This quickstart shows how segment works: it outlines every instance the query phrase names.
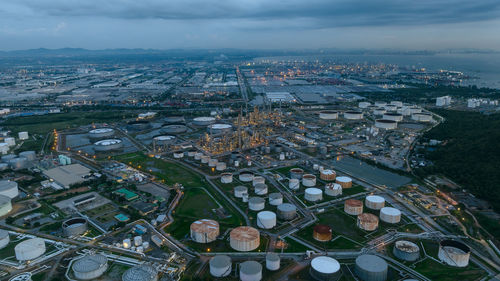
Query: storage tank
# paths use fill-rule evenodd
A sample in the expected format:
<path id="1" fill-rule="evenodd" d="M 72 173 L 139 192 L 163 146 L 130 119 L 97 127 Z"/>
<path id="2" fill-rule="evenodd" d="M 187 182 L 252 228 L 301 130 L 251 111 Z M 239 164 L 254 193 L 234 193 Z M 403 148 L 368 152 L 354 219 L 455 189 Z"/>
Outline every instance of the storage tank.
<path id="1" fill-rule="evenodd" d="M 34 151 L 24 151 L 19 153 L 19 157 L 23 157 L 27 159 L 29 161 L 35 161 L 36 159 L 36 152 Z"/>
<path id="2" fill-rule="evenodd" d="M 433 118 L 431 114 L 425 113 L 415 113 L 411 115 L 412 120 L 420 122 L 429 122 L 433 120 Z"/>
<path id="3" fill-rule="evenodd" d="M 161 135 L 153 138 L 153 142 L 157 145 L 161 145 L 160 146 L 164 145 L 168 145 L 172 144 L 175 140 L 176 138 L 175 136 L 165 135 Z"/>
<path id="4" fill-rule="evenodd" d="M 137 265 L 127 270 L 122 276 L 122 281 L 157 281 L 158 279 L 158 274 L 156 269 L 150 265 L 144 264 L 140 264 L 142 265 Z"/>
<path id="5" fill-rule="evenodd" d="M 176 124 L 172 124 L 174 125 L 167 125 L 162 127 L 161 130 L 162 133 L 172 135 L 181 134 L 187 132 L 188 128 L 184 125 Z"/>
<path id="6" fill-rule="evenodd" d="M 265 184 L 265 178 L 261 176 L 254 176 L 254 177 L 252 181 L 252 185 L 255 186 L 258 184 Z"/>
<path id="7" fill-rule="evenodd" d="M 200 126 L 207 126 L 211 124 L 214 124 L 216 120 L 214 117 L 197 117 L 193 119 L 193 125 Z"/>
<path id="8" fill-rule="evenodd" d="M 8 137 L 4 139 L 4 142 L 8 144 L 8 146 L 15 146 L 16 142 L 15 143 L 15 138 L 11 137 Z"/>
<path id="9" fill-rule="evenodd" d="M 208 162 L 208 166 L 211 167 L 216 167 L 216 166 L 218 162 L 218 160 L 213 158 L 210 158 Z"/>
<path id="10" fill-rule="evenodd" d="M 401 213 L 398 209 L 390 207 L 383 207 L 380 211 L 380 219 L 384 222 L 392 224 L 399 223 L 401 219 Z"/>
<path id="11" fill-rule="evenodd" d="M 401 101 L 391 101 L 390 104 L 395 106 L 397 107 L 401 107 L 403 106 L 403 102 Z"/>
<path id="12" fill-rule="evenodd" d="M 439 259 L 443 262 L 451 266 L 458 267 L 466 267 L 469 263 L 470 253 L 470 249 L 468 246 L 461 242 L 453 240 L 444 240 L 440 242 L 438 254 Z"/>
<path id="13" fill-rule="evenodd" d="M 197 152 L 196 154 L 195 152 L 194 159 L 200 161 L 203 155 L 201 152 Z"/>
<path id="14" fill-rule="evenodd" d="M 341 185 L 343 189 L 349 188 L 352 187 L 352 179 L 350 177 L 344 176 L 339 176 L 341 177 L 336 177 L 335 181 L 336 183 Z"/>
<path id="15" fill-rule="evenodd" d="M 232 268 L 232 262 L 230 257 L 226 255 L 215 255 L 215 256 L 211 258 L 209 263 L 210 267 L 210 274 L 214 277 L 221 278 L 219 277 L 224 277 L 228 276 L 231 272 Z"/>
<path id="16" fill-rule="evenodd" d="M 280 219 L 287 220 L 292 220 L 296 215 L 296 211 L 297 209 L 295 205 L 288 203 L 283 203 L 277 207 L 278 216 Z"/>
<path id="17" fill-rule="evenodd" d="M 332 231 L 331 227 L 321 224 L 317 224 L 319 225 L 314 226 L 313 231 L 313 238 L 318 241 L 325 242 L 330 241 L 332 238 Z"/>
<path id="18" fill-rule="evenodd" d="M 420 256 L 420 251 L 418 245 L 412 242 L 403 240 L 399 240 L 401 241 L 396 241 L 393 250 L 393 255 L 399 259 L 406 261 L 416 261 Z"/>
<path id="19" fill-rule="evenodd" d="M 26 140 L 30 137 L 29 136 L 28 132 L 24 131 L 20 132 L 18 132 L 18 136 L 19 140 Z"/>
<path id="20" fill-rule="evenodd" d="M 330 257 L 324 256 L 320 256 L 312 259 L 311 262 L 310 274 L 315 280 L 326 281 L 334 281 L 339 280 L 342 274 L 340 267 L 340 263 L 336 260 Z"/>
<path id="21" fill-rule="evenodd" d="M 397 122 L 393 120 L 378 119 L 376 120 L 375 121 L 375 127 L 380 129 L 391 130 L 396 129 L 397 127 Z"/>
<path id="22" fill-rule="evenodd" d="M 348 111 L 344 112 L 344 118 L 348 120 L 359 120 L 363 119 L 363 113 L 359 111 Z"/>
<path id="23" fill-rule="evenodd" d="M 250 251 L 254 250 L 259 247 L 260 243 L 260 234 L 258 230 L 252 227 L 248 226 L 241 226 L 233 229 L 230 233 L 230 245 L 234 250 L 241 251 Z"/>
<path id="24" fill-rule="evenodd" d="M 305 200 L 312 202 L 320 201 L 323 199 L 321 190 L 317 188 L 309 188 L 305 189 L 305 194 L 304 196 Z"/>
<path id="25" fill-rule="evenodd" d="M 11 198 L 7 196 L 3 195 L 0 195 L 0 217 L 8 214 L 12 209 Z"/>
<path id="26" fill-rule="evenodd" d="M 4 142 L 1 142 L 0 145 L 0 153 L 3 154 L 7 154 L 9 150 L 10 149 L 8 144 Z"/>
<path id="27" fill-rule="evenodd" d="M 399 122 L 403 121 L 403 115 L 399 113 L 389 112 L 388 112 L 384 114 L 382 119 L 387 120 L 396 121 L 394 122 Z"/>
<path id="28" fill-rule="evenodd" d="M 362 229 L 368 231 L 373 231 L 377 229 L 379 221 L 378 217 L 372 214 L 368 213 L 363 213 L 357 216 L 357 226 Z"/>
<path id="29" fill-rule="evenodd" d="M 328 169 L 324 169 L 324 170 L 320 172 L 320 179 L 327 181 L 334 181 L 336 177 L 336 172 L 332 170 Z"/>
<path id="30" fill-rule="evenodd" d="M 1 161 L 5 163 L 7 163 L 11 160 L 17 157 L 15 154 L 7 154 L 9 155 L 4 155 L 1 157 Z"/>
<path id="31" fill-rule="evenodd" d="M 255 185 L 254 186 L 254 190 L 257 195 L 266 195 L 268 192 L 268 186 L 266 184 L 262 184 L 260 183 Z"/>
<path id="32" fill-rule="evenodd" d="M 276 224 L 276 215 L 274 212 L 268 211 L 262 211 L 257 214 L 257 226 L 264 229 L 269 229 L 273 228 Z"/>
<path id="33" fill-rule="evenodd" d="M 15 253 L 16 259 L 20 261 L 26 261 L 35 259 L 39 257 L 44 254 L 46 249 L 44 240 L 40 238 L 34 238 L 25 240 L 16 245 L 14 249 Z"/>
<path id="34" fill-rule="evenodd" d="M 358 105 L 359 108 L 364 109 L 368 108 L 370 105 L 371 107 L 371 103 L 369 102 L 359 102 Z"/>
<path id="35" fill-rule="evenodd" d="M 208 219 L 203 219 L 195 221 L 191 224 L 190 229 L 190 235 L 192 240 L 198 243 L 209 243 L 216 240 L 219 234 L 219 223 L 216 221 Z"/>
<path id="36" fill-rule="evenodd" d="M 85 233 L 88 229 L 88 220 L 82 217 L 76 217 L 67 220 L 62 223 L 62 228 L 64 235 L 68 237 L 81 235 L 81 234 Z"/>
<path id="37" fill-rule="evenodd" d="M 375 106 L 381 107 L 385 107 L 387 104 L 387 102 L 381 101 L 376 101 L 375 104 Z"/>
<path id="38" fill-rule="evenodd" d="M 306 187 L 312 187 L 316 185 L 316 176 L 311 174 L 304 174 L 302 178 L 302 184 Z"/>
<path id="39" fill-rule="evenodd" d="M 390 104 L 389 104 L 384 107 L 387 111 L 395 111 L 397 110 L 397 106 Z"/>
<path id="40" fill-rule="evenodd" d="M 379 210 L 383 208 L 385 204 L 385 200 L 383 197 L 376 195 L 370 195 L 366 197 L 365 202 L 367 208 L 374 210 Z"/>
<path id="41" fill-rule="evenodd" d="M 98 152 L 101 152 L 115 150 L 121 149 L 123 147 L 123 143 L 122 140 L 118 139 L 107 139 L 99 141 L 98 141 L 94 143 L 94 150 Z"/>
<path id="42" fill-rule="evenodd" d="M 164 121 L 167 123 L 184 123 L 185 121 L 185 120 L 184 116 L 180 115 L 172 115 L 164 118 Z"/>
<path id="43" fill-rule="evenodd" d="M 300 183 L 299 179 L 290 179 L 289 182 L 289 188 L 292 190 L 298 190 L 300 187 Z"/>
<path id="44" fill-rule="evenodd" d="M 387 262 L 383 259 L 379 257 L 374 255 L 365 254 L 357 257 L 355 261 L 355 272 L 358 277 L 363 281 L 383 281 L 387 280 L 388 266 Z"/>
<path id="45" fill-rule="evenodd" d="M 210 157 L 206 155 L 202 155 L 201 158 L 201 163 L 204 164 L 208 164 L 208 163 L 210 159 Z"/>
<path id="46" fill-rule="evenodd" d="M 327 110 L 325 111 L 321 111 L 319 114 L 319 118 L 323 120 L 333 120 L 338 119 L 339 113 L 336 111 L 331 111 Z"/>
<path id="47" fill-rule="evenodd" d="M 28 160 L 24 157 L 20 157 L 16 158 L 9 160 L 9 165 L 13 170 L 17 170 L 24 169 L 28 167 Z"/>
<path id="48" fill-rule="evenodd" d="M 377 108 L 373 110 L 373 114 L 377 116 L 382 116 L 387 112 L 385 108 L 384 108 L 381 107 Z"/>
<path id="49" fill-rule="evenodd" d="M 227 166 L 228 165 L 224 162 L 218 162 L 216 165 L 216 170 L 218 171 L 222 171 L 226 170 Z"/>
<path id="50" fill-rule="evenodd" d="M 282 204 L 283 202 L 283 195 L 280 193 L 270 193 L 269 196 L 269 204 L 274 206 L 278 206 Z"/>
<path id="51" fill-rule="evenodd" d="M 19 274 L 18 274 L 9 279 L 8 281 L 32 281 L 32 273 L 30 272 L 24 272 Z"/>
<path id="52" fill-rule="evenodd" d="M 242 198 L 244 193 L 247 193 L 248 195 L 248 188 L 245 186 L 236 186 L 234 189 L 234 196 L 238 198 Z"/>
<path id="53" fill-rule="evenodd" d="M 262 265 L 259 263 L 255 261 L 246 261 L 242 263 L 241 263 L 239 267 L 240 267 L 240 280 L 243 281 L 260 281 L 262 278 Z"/>
<path id="54" fill-rule="evenodd" d="M 97 138 L 106 138 L 110 137 L 114 135 L 114 129 L 110 128 L 98 128 L 89 131 L 87 135 L 91 138 L 99 139 Z"/>
<path id="55" fill-rule="evenodd" d="M 0 180 L 0 195 L 3 195 L 8 197 L 12 199 L 13 198 L 17 197 L 19 194 L 18 185 L 15 181 L 5 180 Z"/>
<path id="56" fill-rule="evenodd" d="M 252 182 L 254 177 L 253 173 L 247 172 L 243 172 L 239 174 L 239 180 L 243 182 Z"/>
<path id="57" fill-rule="evenodd" d="M 10 240 L 9 232 L 5 230 L 1 229 L 0 230 L 0 249 L 2 249 L 6 247 L 9 244 Z"/>
<path id="58" fill-rule="evenodd" d="M 293 168 L 291 169 L 290 170 L 290 179 L 299 179 L 299 181 L 302 177 L 304 173 L 304 170 L 299 168 Z"/>
<path id="59" fill-rule="evenodd" d="M 249 197 L 248 192 L 244 192 L 246 193 L 242 193 L 242 197 L 240 198 L 242 198 L 242 202 L 246 203 L 247 201 L 248 203 Z"/>
<path id="60" fill-rule="evenodd" d="M 269 270 L 274 271 L 279 270 L 280 266 L 280 256 L 276 253 L 272 252 L 268 252 L 266 255 L 266 268 Z"/>
<path id="61" fill-rule="evenodd" d="M 135 236 L 134 239 L 134 245 L 137 247 L 141 246 L 143 242 L 142 237 L 143 236 Z"/>
<path id="62" fill-rule="evenodd" d="M 184 157 L 184 152 L 182 151 L 174 151 L 173 153 L 173 157 L 176 159 L 180 159 Z"/>
<path id="63" fill-rule="evenodd" d="M 264 199 L 260 197 L 250 197 L 248 201 L 248 205 L 250 210 L 257 211 L 263 210 L 265 207 L 265 199 Z"/>
<path id="64" fill-rule="evenodd" d="M 216 123 L 218 124 L 212 124 L 207 127 L 207 131 L 212 134 L 223 134 L 232 132 L 232 126 L 229 124 L 222 124 Z"/>
<path id="65" fill-rule="evenodd" d="M 221 183 L 225 184 L 232 183 L 233 181 L 233 174 L 231 173 L 225 173 L 221 174 Z"/>
<path id="66" fill-rule="evenodd" d="M 107 259 L 106 257 L 100 254 L 93 254 L 89 255 L 86 255 L 80 258 L 73 263 L 72 268 L 75 277 L 80 280 L 94 280 L 102 276 L 107 269 L 108 268 Z"/>
<path id="67" fill-rule="evenodd" d="M 327 183 L 325 186 L 325 194 L 329 196 L 338 196 L 342 195 L 342 188 L 340 184 L 332 183 Z"/>
<path id="68" fill-rule="evenodd" d="M 352 215 L 360 215 L 363 211 L 363 205 L 362 201 L 354 199 L 349 199 L 344 202 L 344 210 L 347 214 Z"/>
<path id="69" fill-rule="evenodd" d="M 123 248 L 128 249 L 130 249 L 132 246 L 131 239 L 126 238 L 126 239 L 123 240 L 122 243 Z"/>

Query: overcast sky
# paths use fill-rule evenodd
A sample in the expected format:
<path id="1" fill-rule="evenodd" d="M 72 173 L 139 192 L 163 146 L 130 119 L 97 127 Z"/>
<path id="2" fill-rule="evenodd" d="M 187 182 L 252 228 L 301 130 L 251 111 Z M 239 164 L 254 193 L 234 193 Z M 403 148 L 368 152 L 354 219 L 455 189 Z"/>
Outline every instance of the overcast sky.
<path id="1" fill-rule="evenodd" d="M 9 50 L 40 48 L 56 48 L 69 47 L 95 49 L 114 48 L 150 48 L 159 49 L 182 48 L 257 48 L 267 49 L 282 48 L 386 48 L 411 49 L 475 48 L 500 50 L 500 0 L 231 0 L 0 0 L 0 50 Z"/>

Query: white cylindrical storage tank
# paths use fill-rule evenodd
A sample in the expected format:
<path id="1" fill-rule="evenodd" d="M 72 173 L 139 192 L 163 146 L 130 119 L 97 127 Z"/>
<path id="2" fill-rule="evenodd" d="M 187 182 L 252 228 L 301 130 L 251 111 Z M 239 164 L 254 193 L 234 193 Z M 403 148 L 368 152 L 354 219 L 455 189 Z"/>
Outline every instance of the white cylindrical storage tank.
<path id="1" fill-rule="evenodd" d="M 380 119 L 376 119 L 378 120 L 375 120 L 375 127 L 378 128 L 388 130 L 392 130 L 397 128 L 397 122 L 393 120 Z"/>
<path id="2" fill-rule="evenodd" d="M 289 203 L 285 203 L 280 205 L 277 207 L 278 216 L 280 219 L 287 220 L 291 220 L 296 217 L 296 211 L 297 209 L 295 205 Z"/>
<path id="3" fill-rule="evenodd" d="M 173 143 L 176 137 L 175 136 L 165 135 L 161 135 L 153 138 L 153 141 L 155 145 L 158 145 L 163 146 L 168 145 Z"/>
<path id="4" fill-rule="evenodd" d="M 302 177 L 304 173 L 304 170 L 299 168 L 292 168 L 290 171 L 290 179 L 299 179 L 299 181 Z"/>
<path id="5" fill-rule="evenodd" d="M 377 229 L 378 227 L 379 221 L 378 217 L 372 214 L 368 213 L 363 213 L 357 216 L 357 226 L 362 229 L 368 231 L 373 231 Z"/>
<path id="6" fill-rule="evenodd" d="M 206 155 L 202 155 L 201 158 L 201 163 L 203 164 L 207 164 L 209 161 L 210 157 Z"/>
<path id="7" fill-rule="evenodd" d="M 234 229 L 230 232 L 230 245 L 234 250 L 241 251 L 250 251 L 254 250 L 259 247 L 260 243 L 260 234 L 258 230 L 252 227 L 248 226 L 241 226 Z"/>
<path id="8" fill-rule="evenodd" d="M 334 170 L 328 169 L 323 169 L 320 173 L 320 179 L 327 181 L 334 181 L 336 177 L 336 172 Z"/>
<path id="9" fill-rule="evenodd" d="M 9 232 L 5 230 L 1 229 L 0 230 L 0 249 L 2 249 L 6 247 L 9 244 L 10 240 Z"/>
<path id="10" fill-rule="evenodd" d="M 274 271 L 279 270 L 280 266 L 280 256 L 276 253 L 272 252 L 268 252 L 266 256 L 266 268 L 269 270 Z"/>
<path id="11" fill-rule="evenodd" d="M 401 101 L 391 101 L 390 104 L 395 106 L 397 107 L 401 107 L 403 106 L 403 102 Z"/>
<path id="12" fill-rule="evenodd" d="M 231 133 L 232 131 L 232 126 L 229 124 L 222 124 L 216 123 L 218 124 L 213 124 L 208 126 L 207 131 L 212 134 L 222 134 Z"/>
<path id="13" fill-rule="evenodd" d="M 0 195 L 0 217 L 6 215 L 11 211 L 12 211 L 12 207 L 11 198 L 7 196 L 3 195 Z"/>
<path id="14" fill-rule="evenodd" d="M 383 115 L 383 119 L 386 120 L 390 120 L 394 121 L 399 122 L 403 121 L 403 115 L 398 113 L 396 113 L 388 112 Z"/>
<path id="15" fill-rule="evenodd" d="M 311 174 L 304 174 L 302 178 L 302 184 L 306 187 L 312 187 L 316 185 L 316 176 Z"/>
<path id="16" fill-rule="evenodd" d="M 207 126 L 211 124 L 214 124 L 216 120 L 214 117 L 197 117 L 193 119 L 193 125 L 200 126 Z"/>
<path id="17" fill-rule="evenodd" d="M 254 186 L 254 190 L 257 196 L 258 195 L 266 195 L 268 192 L 268 186 L 265 184 L 263 184 L 259 183 Z"/>
<path id="18" fill-rule="evenodd" d="M 325 110 L 327 111 L 323 111 L 319 112 L 319 118 L 323 120 L 333 120 L 338 119 L 338 117 L 339 113 L 337 111 L 333 111 Z"/>
<path id="19" fill-rule="evenodd" d="M 132 246 L 131 239 L 127 238 L 122 241 L 123 248 L 128 249 L 130 249 Z"/>
<path id="20" fill-rule="evenodd" d="M 363 113 L 359 111 L 348 111 L 344 112 L 344 118 L 348 120 L 359 120 L 363 119 Z"/>
<path id="21" fill-rule="evenodd" d="M 371 107 L 371 103 L 369 102 L 360 102 L 359 101 L 358 106 L 360 109 L 365 109 L 369 107 L 370 105 Z"/>
<path id="22" fill-rule="evenodd" d="M 311 264 L 310 273 L 315 280 L 338 280 L 342 273 L 340 269 L 340 263 L 336 260 L 330 257 L 324 256 L 320 256 L 312 259 Z"/>
<path id="23" fill-rule="evenodd" d="M 259 263 L 255 261 L 246 261 L 240 264 L 240 280 L 243 281 L 260 281 L 262 278 L 262 265 Z"/>
<path id="24" fill-rule="evenodd" d="M 283 195 L 280 193 L 272 193 L 270 194 L 269 195 L 269 204 L 274 206 L 278 206 L 282 204 L 283 202 Z"/>
<path id="25" fill-rule="evenodd" d="M 15 143 L 15 138 L 11 137 L 8 137 L 4 139 L 4 142 L 8 144 L 10 146 L 15 146 L 16 142 Z"/>
<path id="26" fill-rule="evenodd" d="M 187 154 L 189 158 L 190 157 L 194 157 L 196 153 L 196 150 L 188 150 Z"/>
<path id="27" fill-rule="evenodd" d="M 350 177 L 344 176 L 339 176 L 341 177 L 336 177 L 335 181 L 336 183 L 341 185 L 343 189 L 349 188 L 352 187 L 352 179 Z"/>
<path id="28" fill-rule="evenodd" d="M 337 196 L 342 195 L 342 188 L 340 184 L 333 183 L 329 183 L 325 185 L 325 194 L 329 196 Z"/>
<path id="29" fill-rule="evenodd" d="M 46 249 L 45 245 L 45 241 L 41 238 L 33 238 L 21 242 L 15 246 L 14 250 L 15 252 L 16 259 L 20 261 L 26 261 L 35 259 L 39 257 L 44 254 Z"/>
<path id="30" fill-rule="evenodd" d="M 380 107 L 385 107 L 387 104 L 387 102 L 381 101 L 376 101 L 374 105 Z"/>
<path id="31" fill-rule="evenodd" d="M 18 185 L 15 181 L 5 180 L 0 180 L 0 195 L 3 195 L 8 197 L 12 199 L 13 198 L 17 197 L 19 194 Z"/>
<path id="32" fill-rule="evenodd" d="M 292 190 L 298 190 L 300 187 L 300 183 L 299 179 L 290 179 L 289 182 L 289 188 Z"/>
<path id="33" fill-rule="evenodd" d="M 7 143 L 3 142 L 1 142 L 0 145 L 0 153 L 4 155 L 8 153 L 9 149 L 9 145 Z"/>
<path id="34" fill-rule="evenodd" d="M 208 165 L 210 167 L 216 167 L 216 166 L 218 162 L 218 160 L 216 159 L 211 158 L 210 160 L 209 158 Z"/>
<path id="35" fill-rule="evenodd" d="M 226 255 L 215 255 L 215 256 L 211 258 L 209 263 L 210 267 L 210 274 L 214 277 L 221 278 L 219 277 L 224 277 L 228 276 L 231 272 L 232 268 L 232 262 L 230 257 Z"/>
<path id="36" fill-rule="evenodd" d="M 88 134 L 90 138 L 97 138 L 95 139 L 101 138 L 105 138 L 110 137 L 114 135 L 114 129 L 110 128 L 99 128 L 91 130 L 90 130 Z"/>
<path id="37" fill-rule="evenodd" d="M 451 266 L 458 267 L 465 267 L 469 264 L 470 254 L 470 248 L 466 245 L 461 242 L 453 240 L 444 240 L 440 242 L 438 254 L 438 258 L 443 262 Z"/>
<path id="38" fill-rule="evenodd" d="M 241 199 L 242 197 L 242 202 L 246 203 L 247 202 L 249 201 L 249 197 L 248 192 L 244 192 L 246 193 L 242 193 Z"/>
<path id="39" fill-rule="evenodd" d="M 305 190 L 305 194 L 304 196 L 305 200 L 312 202 L 315 202 L 320 201 L 323 199 L 322 196 L 322 192 L 320 189 L 316 188 L 308 188 Z"/>
<path id="40" fill-rule="evenodd" d="M 389 104 L 384 107 L 387 111 L 395 111 L 397 110 L 397 106 L 390 104 Z"/>
<path id="41" fill-rule="evenodd" d="M 34 151 L 24 151 L 19 153 L 19 157 L 23 157 L 27 159 L 28 161 L 32 161 L 36 160 L 36 152 Z"/>
<path id="42" fill-rule="evenodd" d="M 363 211 L 363 203 L 359 200 L 353 199 L 349 199 L 344 202 L 344 210 L 347 214 L 352 215 L 360 215 Z"/>
<path id="43" fill-rule="evenodd" d="M 386 112 L 385 108 L 377 108 L 373 110 L 373 114 L 379 116 L 383 116 L 387 111 Z"/>
<path id="44" fill-rule="evenodd" d="M 243 172 L 239 174 L 239 180 L 243 182 L 252 182 L 254 177 L 253 173 L 247 172 Z"/>
<path id="45" fill-rule="evenodd" d="M 412 114 L 411 119 L 412 117 L 412 120 L 420 122 L 428 122 L 432 121 L 433 118 L 431 114 L 425 113 L 414 113 L 416 114 Z"/>
<path id="46" fill-rule="evenodd" d="M 401 218 L 401 213 L 398 209 L 390 207 L 382 207 L 380 211 L 380 219 L 384 222 L 393 224 L 398 223 L 400 222 Z"/>
<path id="47" fill-rule="evenodd" d="M 263 210 L 265 207 L 265 199 L 264 199 L 260 197 L 250 197 L 248 201 L 248 205 L 250 210 L 257 211 Z"/>
<path id="48" fill-rule="evenodd" d="M 203 155 L 201 152 L 198 152 L 194 154 L 194 159 L 199 161 L 199 159 L 200 161 Z"/>
<path id="49" fill-rule="evenodd" d="M 158 279 L 158 272 L 153 266 L 145 264 L 140 264 L 142 265 L 137 265 L 127 270 L 122 276 L 122 281 L 157 281 Z"/>
<path id="50" fill-rule="evenodd" d="M 243 196 L 243 194 L 248 194 L 248 188 L 245 186 L 236 186 L 234 189 L 234 196 L 238 198 L 242 198 Z"/>
<path id="51" fill-rule="evenodd" d="M 383 208 L 385 204 L 385 200 L 383 197 L 376 195 L 370 195 L 366 197 L 365 202 L 366 207 L 373 210 L 379 210 Z"/>
<path id="52" fill-rule="evenodd" d="M 28 132 L 24 131 L 20 132 L 18 132 L 18 136 L 19 140 L 25 140 L 29 138 Z"/>
<path id="53" fill-rule="evenodd" d="M 227 184 L 228 183 L 232 183 L 233 181 L 233 174 L 231 173 L 223 173 L 221 176 L 221 183 Z"/>
<path id="54" fill-rule="evenodd" d="M 176 159 L 180 159 L 184 157 L 184 152 L 182 151 L 177 151 L 173 152 L 173 157 Z"/>
<path id="55" fill-rule="evenodd" d="M 265 178 L 261 176 L 256 176 L 254 177 L 252 182 L 253 186 L 256 186 L 258 184 L 264 184 L 265 182 Z"/>
<path id="56" fill-rule="evenodd" d="M 395 243 L 393 250 L 393 254 L 399 259 L 406 261 L 416 261 L 420 256 L 420 251 L 418 245 L 412 242 L 403 240 L 400 240 Z"/>
<path id="57" fill-rule="evenodd" d="M 134 244 L 136 247 L 141 246 L 143 242 L 142 237 L 143 236 L 135 236 L 134 239 Z"/>
<path id="58" fill-rule="evenodd" d="M 123 146 L 122 140 L 118 139 L 106 139 L 94 143 L 94 150 L 98 152 L 103 152 L 107 151 L 116 150 L 122 148 Z"/>
<path id="59" fill-rule="evenodd" d="M 107 269 L 108 268 L 107 259 L 106 257 L 100 254 L 92 254 L 90 255 L 86 255 L 79 259 L 74 262 L 72 266 L 72 269 L 75 277 L 80 280 L 94 280 L 102 276 Z"/>
<path id="60" fill-rule="evenodd" d="M 24 169 L 28 167 L 28 160 L 24 157 L 19 157 L 9 160 L 9 165 L 12 169 L 17 170 Z"/>
<path id="61" fill-rule="evenodd" d="M 216 170 L 218 171 L 222 171 L 226 170 L 227 166 L 228 165 L 224 162 L 218 162 L 216 165 Z"/>
<path id="62" fill-rule="evenodd" d="M 273 228 L 276 224 L 276 215 L 274 212 L 268 211 L 262 211 L 257 214 L 257 226 L 264 229 L 269 229 Z"/>
<path id="63" fill-rule="evenodd" d="M 208 219 L 203 219 L 195 221 L 191 224 L 190 229 L 190 235 L 193 241 L 200 243 L 209 243 L 216 240 L 219 234 L 219 223 L 216 221 Z"/>
<path id="64" fill-rule="evenodd" d="M 355 261 L 355 268 L 354 270 L 359 279 L 363 281 L 383 281 L 387 280 L 388 269 L 388 265 L 386 261 L 378 256 L 365 254 L 357 257 Z"/>

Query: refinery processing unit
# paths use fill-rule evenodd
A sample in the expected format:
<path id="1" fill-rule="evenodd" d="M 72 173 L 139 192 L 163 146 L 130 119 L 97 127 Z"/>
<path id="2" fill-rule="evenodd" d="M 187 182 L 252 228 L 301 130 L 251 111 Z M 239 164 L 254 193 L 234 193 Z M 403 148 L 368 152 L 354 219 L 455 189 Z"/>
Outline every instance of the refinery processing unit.
<path id="1" fill-rule="evenodd" d="M 142 75 L 122 69 L 126 77 L 107 69 L 110 80 L 127 87 L 138 87 L 154 75 L 159 75 L 157 96 L 169 95 L 169 103 L 121 107 L 112 115 L 98 109 L 73 113 L 74 107 L 92 105 L 64 99 L 63 111 L 34 117 L 18 115 L 7 118 L 0 136 L 0 280 L 56 280 L 141 281 L 239 280 L 246 281 L 275 280 L 381 280 L 498 280 L 500 255 L 497 238 L 482 230 L 470 232 L 477 225 L 465 207 L 446 195 L 445 190 L 417 177 L 411 168 L 423 165 L 410 159 L 415 144 L 425 133 L 445 120 L 425 104 L 416 101 L 388 100 L 381 95 L 391 89 L 371 85 L 357 86 L 351 80 L 327 79 L 328 71 L 353 70 L 336 66 L 294 72 L 295 65 L 284 72 L 274 64 L 254 61 L 239 65 L 194 63 L 181 72 L 172 67 L 168 74 L 152 68 Z M 59 126 L 6 125 L 18 118 L 53 118 L 64 124 Z M 272 90 L 277 88 L 317 89 L 318 93 L 334 87 L 324 83 L 339 83 L 337 93 L 313 94 Z M 94 81 L 85 91 L 100 93 L 111 81 Z M 364 90 L 380 93 L 380 99 L 355 94 Z M 132 100 L 147 100 L 138 94 L 119 101 L 124 105 Z M 12 113 L 19 113 L 24 109 L 12 108 Z M 159 86 L 166 82 L 172 90 Z"/>

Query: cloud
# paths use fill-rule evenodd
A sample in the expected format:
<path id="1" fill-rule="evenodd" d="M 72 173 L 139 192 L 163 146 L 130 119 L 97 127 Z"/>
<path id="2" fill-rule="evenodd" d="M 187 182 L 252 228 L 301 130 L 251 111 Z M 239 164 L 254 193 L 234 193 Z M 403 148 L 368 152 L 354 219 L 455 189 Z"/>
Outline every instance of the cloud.
<path id="1" fill-rule="evenodd" d="M 111 0 L 3 0 L 10 3 L 9 12 L 13 12 L 12 6 L 19 6 L 20 11 L 30 10 L 32 14 L 60 17 L 94 17 L 135 20 L 148 19 L 178 20 L 185 21 L 208 20 L 243 20 L 260 23 L 272 22 L 281 22 L 280 28 L 285 28 L 292 22 L 296 20 L 306 23 L 301 27 L 308 29 L 313 28 L 326 28 L 352 26 L 418 25 L 449 23 L 461 23 L 491 20 L 500 18 L 500 0 L 483 0 L 479 1 L 465 0 L 288 0 Z"/>

